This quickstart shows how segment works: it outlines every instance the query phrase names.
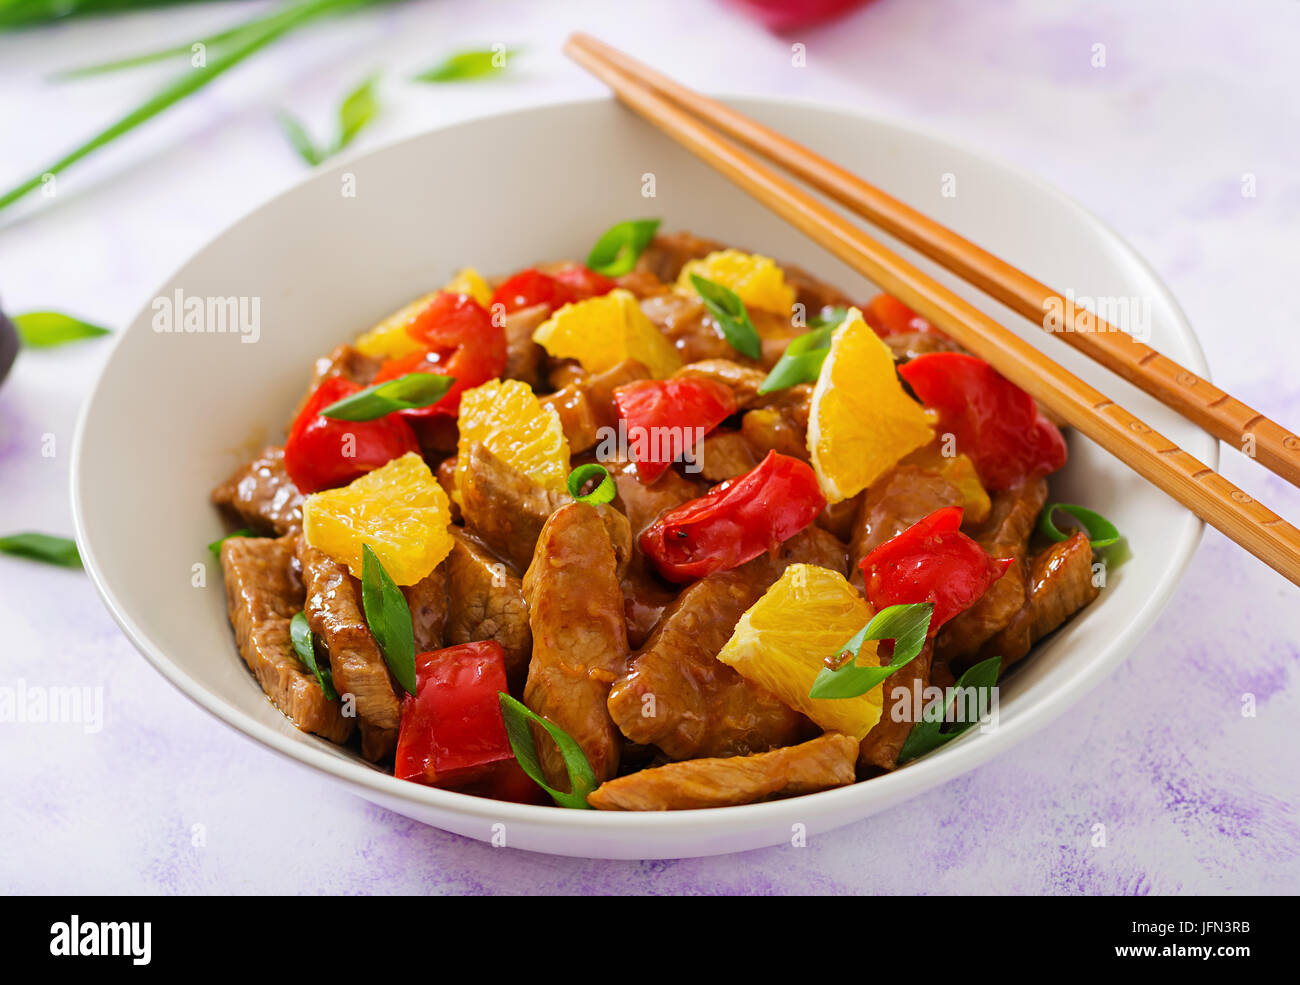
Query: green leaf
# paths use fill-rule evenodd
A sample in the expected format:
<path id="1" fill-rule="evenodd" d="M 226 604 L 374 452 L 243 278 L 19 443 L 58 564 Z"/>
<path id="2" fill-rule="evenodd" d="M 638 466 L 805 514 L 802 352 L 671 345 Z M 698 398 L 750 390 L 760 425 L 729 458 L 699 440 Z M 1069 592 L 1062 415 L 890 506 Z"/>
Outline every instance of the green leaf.
<path id="1" fill-rule="evenodd" d="M 1075 518 L 1088 535 L 1092 548 L 1098 550 L 1114 545 L 1121 540 L 1121 535 L 1115 526 L 1103 516 L 1082 506 L 1063 503 L 1053 503 L 1045 507 L 1039 517 L 1038 528 L 1042 534 L 1053 541 L 1059 542 L 1068 539 L 1071 535 L 1059 530 L 1053 522 L 1052 515 L 1056 510 L 1060 510 Z"/>
<path id="2" fill-rule="evenodd" d="M 35 532 L 25 532 L 6 536 L 0 536 L 0 553 L 61 566 L 80 568 L 82 563 L 74 540 Z"/>
<path id="3" fill-rule="evenodd" d="M 579 466 L 570 473 L 567 482 L 569 494 L 577 501 L 596 505 L 611 502 L 615 497 L 617 490 L 614 482 L 608 471 L 601 465 L 592 463 Z M 581 490 L 590 482 L 599 477 L 599 481 L 589 494 L 581 495 Z"/>
<path id="4" fill-rule="evenodd" d="M 844 322 L 848 314 L 848 309 L 841 307 L 827 307 L 809 319 L 808 326 L 810 330 L 828 327 L 832 328 L 837 327 Z"/>
<path id="5" fill-rule="evenodd" d="M 332 674 L 329 667 L 318 663 L 315 650 L 315 638 L 304 612 L 299 611 L 290 621 L 290 632 L 293 648 L 300 661 L 313 673 L 326 698 L 330 700 L 337 700 L 339 696 L 332 682 Z"/>
<path id="6" fill-rule="evenodd" d="M 286 137 L 302 159 L 311 166 L 315 166 L 344 150 L 365 126 L 369 124 L 379 112 L 379 102 L 375 93 L 378 76 L 371 75 L 347 95 L 339 106 L 337 130 L 333 143 L 325 147 L 318 146 L 300 121 L 289 113 L 281 111 L 277 116 L 277 120 Z"/>
<path id="7" fill-rule="evenodd" d="M 691 273 L 690 280 L 710 313 L 718 323 L 726 340 L 734 349 L 751 358 L 758 359 L 761 355 L 761 341 L 744 305 L 739 296 L 728 288 Z"/>
<path id="8" fill-rule="evenodd" d="M 389 668 L 403 689 L 412 695 L 416 694 L 415 654 L 413 626 L 408 604 L 400 588 L 394 583 L 369 545 L 363 545 L 363 564 L 362 587 L 363 607 L 368 626 L 379 645 Z"/>
<path id="9" fill-rule="evenodd" d="M 452 54 L 436 65 L 413 77 L 413 81 L 432 83 L 442 83 L 480 79 L 502 73 L 508 66 L 509 60 L 517 54 L 519 49 L 493 49 L 468 50 Z"/>
<path id="10" fill-rule="evenodd" d="M 840 653 L 850 655 L 838 669 L 825 668 L 820 671 L 808 696 L 815 699 L 843 699 L 856 697 L 869 691 L 916 657 L 924 647 L 934 606 L 931 602 L 889 606 L 877 613 L 868 624 L 847 642 Z M 886 666 L 858 666 L 856 662 L 862 645 L 866 640 L 887 640 L 895 640 L 891 662 Z"/>
<path id="11" fill-rule="evenodd" d="M 59 346 L 74 341 L 110 334 L 110 330 L 102 326 L 84 321 L 58 312 L 45 311 L 27 313 L 14 316 L 12 320 L 17 329 L 22 344 L 30 348 L 47 348 Z"/>
<path id="12" fill-rule="evenodd" d="M 962 734 L 974 725 L 975 721 L 956 722 L 950 730 L 944 731 L 945 721 L 954 702 L 963 689 L 976 689 L 975 708 L 988 708 L 989 696 L 996 685 L 1000 671 L 1002 657 L 992 657 L 973 666 L 963 673 L 953 688 L 948 689 L 943 700 L 935 700 L 925 710 L 908 735 L 899 753 L 897 761 L 900 765 L 936 749 Z"/>
<path id="13" fill-rule="evenodd" d="M 824 324 L 792 340 L 757 392 L 765 394 L 807 382 L 816 382 L 829 349 L 833 334 L 840 322 Z"/>
<path id="14" fill-rule="evenodd" d="M 407 374 L 392 380 L 370 386 L 328 406 L 320 412 L 322 416 L 332 419 L 357 422 L 372 420 L 400 410 L 421 408 L 433 405 L 445 396 L 454 381 L 453 377 L 437 374 L 416 372 Z"/>
<path id="15" fill-rule="evenodd" d="M 298 119 L 285 111 L 281 111 L 276 114 L 275 118 L 286 138 L 297 153 L 310 166 L 316 166 L 324 160 L 324 154 L 316 145 L 308 132 Z"/>
<path id="16" fill-rule="evenodd" d="M 660 219 L 626 220 L 616 224 L 604 232 L 591 249 L 585 264 L 589 269 L 609 277 L 621 276 L 631 271 L 639 258 L 651 242 L 660 224 Z"/>
<path id="17" fill-rule="evenodd" d="M 560 728 L 531 710 L 505 692 L 498 692 L 508 737 L 517 761 L 531 779 L 547 792 L 559 806 L 580 809 L 591 809 L 586 797 L 599 785 L 593 770 L 580 745 Z M 529 724 L 534 721 L 547 732 L 555 742 L 564 760 L 572 791 L 566 794 L 546 784 Z"/>
<path id="18" fill-rule="evenodd" d="M 208 549 L 215 555 L 219 557 L 221 546 L 226 540 L 233 538 L 258 537 L 258 533 L 249 528 L 241 528 L 230 533 L 212 542 L 208 545 Z"/>
<path id="19" fill-rule="evenodd" d="M 380 106 L 375 90 L 378 80 L 378 75 L 371 75 L 347 95 L 340 106 L 338 123 L 339 129 L 333 152 L 337 153 L 347 147 L 362 129 L 377 116 Z"/>
<path id="20" fill-rule="evenodd" d="M 62 157 L 48 165 L 0 196 L 0 210 L 44 184 L 47 175 L 56 175 L 116 139 L 164 111 L 295 28 L 319 16 L 356 5 L 356 0 L 301 0 L 284 9 L 282 16 L 268 19 L 233 37 L 229 48 L 202 68 L 188 68 L 175 80 L 143 103 Z"/>

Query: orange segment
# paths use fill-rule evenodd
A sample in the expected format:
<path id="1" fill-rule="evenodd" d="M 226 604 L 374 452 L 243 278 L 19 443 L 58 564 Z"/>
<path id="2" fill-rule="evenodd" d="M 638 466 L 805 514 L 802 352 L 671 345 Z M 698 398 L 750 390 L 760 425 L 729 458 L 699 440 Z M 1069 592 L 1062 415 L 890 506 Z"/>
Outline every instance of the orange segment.
<path id="1" fill-rule="evenodd" d="M 789 316 L 795 300 L 795 291 L 786 284 L 783 271 L 771 258 L 729 249 L 711 253 L 702 259 L 688 262 L 681 271 L 677 284 L 678 289 L 692 294 L 697 293 L 689 277 L 693 274 L 727 287 L 737 294 L 745 305 Z"/>
<path id="2" fill-rule="evenodd" d="M 861 740 L 881 718 L 883 698 L 881 685 L 858 697 L 845 699 L 813 699 L 807 696 L 827 657 L 837 656 L 845 644 L 873 618 L 873 609 L 839 572 L 808 564 L 791 564 L 776 583 L 744 614 L 717 658 L 829 731 L 838 730 Z M 878 666 L 876 641 L 865 641 L 857 657 L 860 665 Z"/>
<path id="3" fill-rule="evenodd" d="M 842 325 L 836 330 L 811 398 L 807 442 L 812 464 L 828 502 L 834 503 L 854 496 L 909 453 L 929 443 L 934 438 L 930 415 L 906 393 L 896 374 L 890 350 L 864 322 L 860 311 L 852 307 Z"/>
<path id="4" fill-rule="evenodd" d="M 682 366 L 681 357 L 671 343 L 643 313 L 634 295 L 623 289 L 616 289 L 604 295 L 563 306 L 534 332 L 533 339 L 555 359 L 576 359 L 588 373 L 602 372 L 628 359 L 640 361 L 656 379 L 665 379 Z"/>
<path id="5" fill-rule="evenodd" d="M 308 543 L 346 566 L 357 579 L 362 576 L 363 545 L 370 546 L 397 585 L 413 585 L 429 575 L 451 550 L 453 541 L 448 529 L 451 519 L 449 499 L 419 454 L 409 452 L 341 488 L 323 491 L 307 497 L 303 505 L 303 533 Z"/>
<path id="6" fill-rule="evenodd" d="M 565 490 L 569 473 L 570 451 L 559 417 L 552 408 L 542 405 L 527 383 L 516 380 L 494 381 L 462 392 L 458 418 L 459 432 L 457 482 L 458 487 L 473 446 L 481 442 L 496 457 L 549 490 Z"/>

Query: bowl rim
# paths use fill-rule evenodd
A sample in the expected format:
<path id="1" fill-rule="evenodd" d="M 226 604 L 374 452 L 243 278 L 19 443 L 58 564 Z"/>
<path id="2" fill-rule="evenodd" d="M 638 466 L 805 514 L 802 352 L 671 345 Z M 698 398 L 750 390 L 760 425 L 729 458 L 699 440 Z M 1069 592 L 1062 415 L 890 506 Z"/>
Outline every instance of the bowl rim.
<path id="1" fill-rule="evenodd" d="M 133 645 L 158 672 L 190 700 L 241 735 L 332 780 L 361 786 L 382 802 L 399 802 L 492 824 L 509 823 L 579 835 L 631 834 L 648 825 L 664 835 L 671 830 L 704 837 L 750 821 L 788 826 L 824 813 L 841 818 L 840 824 L 871 811 L 852 812 L 858 800 L 864 808 L 878 800 L 882 809 L 939 785 L 990 760 L 1058 717 L 1113 669 L 1144 636 L 1180 584 L 1201 539 L 1206 524 L 1188 510 L 1176 544 L 1169 545 L 1167 574 L 1127 627 L 1095 652 L 1093 657 L 1015 717 L 974 742 L 976 729 L 898 771 L 827 791 L 747 805 L 662 812 L 628 812 L 563 809 L 493 800 L 403 781 L 356 758 L 341 758 L 336 751 L 259 721 L 192 680 L 152 641 L 124 608 L 105 579 L 84 526 L 83 501 L 90 493 L 83 480 L 82 447 L 90 415 L 126 336 L 150 311 L 147 300 L 115 340 L 77 418 L 70 471 L 72 517 L 84 568 L 116 623 Z M 1160 300 L 1169 306 L 1173 327 L 1189 346 L 1188 368 L 1209 379 L 1209 371 L 1200 341 L 1175 297 L 1148 261 L 1119 233 L 1069 195 L 1038 176 L 924 126 L 832 102 L 775 95 L 714 93 L 714 97 L 739 107 L 772 105 L 836 113 L 953 149 L 1034 188 L 1060 203 L 1077 221 L 1121 249 L 1127 263 L 1133 263 L 1147 275 Z M 153 293 L 157 295 L 181 270 L 233 228 L 316 180 L 323 180 L 363 159 L 389 153 L 435 133 L 492 119 L 613 102 L 612 96 L 593 96 L 526 105 L 458 119 L 338 157 L 329 167 L 315 170 L 232 220 L 174 267 Z M 1219 465 L 1219 446 L 1206 435 L 1198 455 L 1211 468 Z"/>

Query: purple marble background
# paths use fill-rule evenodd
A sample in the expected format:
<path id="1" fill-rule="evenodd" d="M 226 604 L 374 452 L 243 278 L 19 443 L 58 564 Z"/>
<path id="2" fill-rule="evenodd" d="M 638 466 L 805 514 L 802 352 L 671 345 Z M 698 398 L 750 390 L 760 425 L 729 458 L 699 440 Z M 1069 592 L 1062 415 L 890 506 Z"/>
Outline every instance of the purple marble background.
<path id="1" fill-rule="evenodd" d="M 361 801 L 257 747 L 186 702 L 131 649 L 81 574 L 0 557 L 0 687 L 75 685 L 103 689 L 103 728 L 0 722 L 0 889 L 7 892 L 664 893 L 1280 893 L 1300 889 L 1300 768 L 1296 748 L 1300 612 L 1296 589 L 1210 530 L 1181 589 L 1133 656 L 1059 721 L 989 765 L 884 814 L 794 847 L 710 859 L 636 863 L 555 858 L 497 849 L 419 825 Z M 342 88 L 370 69 L 415 70 L 456 49 L 499 41 L 530 47 L 517 77 L 452 91 L 393 85 L 386 116 L 361 141 L 370 144 L 489 110 L 600 91 L 557 53 L 569 28 L 586 27 L 707 89 L 811 97 L 911 120 L 1043 175 L 1120 229 L 1170 284 L 1200 334 L 1217 382 L 1282 421 L 1300 422 L 1295 288 L 1300 222 L 1300 67 L 1292 51 L 1300 10 L 1291 2 L 958 2 L 879 0 L 843 21 L 796 38 L 774 39 L 724 5 L 678 0 L 641 3 L 424 0 L 290 40 L 62 180 L 57 201 L 25 205 L 0 218 L 0 291 L 8 311 L 56 308 L 120 326 L 176 263 L 241 214 L 304 173 L 274 127 L 270 110 L 290 105 L 322 129 Z M 0 186 L 11 183 L 150 91 L 161 76 L 148 70 L 57 89 L 43 80 L 50 68 L 99 60 L 226 25 L 249 5 L 217 4 L 0 39 Z M 23 354 L 0 392 L 0 529 L 71 533 L 67 488 L 73 420 L 103 360 L 105 345 L 95 342 L 55 352 Z M 1228 451 L 1223 472 L 1287 515 L 1299 515 L 1297 491 Z M 790 42 L 807 44 L 808 68 L 790 71 Z M 1256 175 L 1257 197 L 1240 195 L 1245 173 Z M 1094 44 L 1106 45 L 1106 67 L 1091 66 Z M 1242 715 L 1244 695 L 1254 695 L 1256 716 Z"/>

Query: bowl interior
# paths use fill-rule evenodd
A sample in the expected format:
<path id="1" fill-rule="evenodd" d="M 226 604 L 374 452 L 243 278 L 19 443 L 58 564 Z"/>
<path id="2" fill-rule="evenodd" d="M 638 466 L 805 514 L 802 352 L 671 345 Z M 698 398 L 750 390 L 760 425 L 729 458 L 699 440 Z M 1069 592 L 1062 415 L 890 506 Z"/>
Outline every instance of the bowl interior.
<path id="1" fill-rule="evenodd" d="M 146 656 L 185 693 L 238 729 L 400 811 L 474 837 L 491 838 L 491 824 L 505 817 L 516 827 L 513 844 L 546 852 L 633 857 L 705 854 L 785 841 L 791 816 L 822 829 L 869 813 L 969 768 L 1055 715 L 1134 645 L 1170 593 L 1200 534 L 1194 518 L 1086 440 L 1070 435 L 1071 463 L 1054 480 L 1052 498 L 1097 508 L 1127 533 L 1135 555 L 1088 611 L 1044 644 L 1003 687 L 999 729 L 967 737 L 893 776 L 795 801 L 675 815 L 605 815 L 506 805 L 401 783 L 327 743 L 299 733 L 268 703 L 238 657 L 225 613 L 220 571 L 205 546 L 223 531 L 207 497 L 212 486 L 268 441 L 282 441 L 284 424 L 308 381 L 311 361 L 465 265 L 500 274 L 546 259 L 582 258 L 597 234 L 619 218 L 660 216 L 666 230 L 686 229 L 800 264 L 866 299 L 870 285 L 666 139 L 611 102 L 599 99 L 485 118 L 409 139 L 319 173 L 232 226 L 163 284 L 118 342 L 83 414 L 74 461 L 73 498 L 83 556 L 115 617 Z M 830 157 L 1057 287 L 1084 296 L 1134 299 L 1157 348 L 1199 372 L 1205 364 L 1189 327 L 1162 285 L 1129 248 L 1094 219 L 1049 188 L 968 151 L 895 125 L 825 108 L 776 101 L 736 100 L 737 107 Z M 1211 465 L 1217 460 L 1214 442 L 1162 406 L 961 284 L 959 291 Z M 246 332 L 185 331 L 186 301 L 234 298 L 251 318 Z M 901 249 L 931 273 L 938 268 Z"/>

